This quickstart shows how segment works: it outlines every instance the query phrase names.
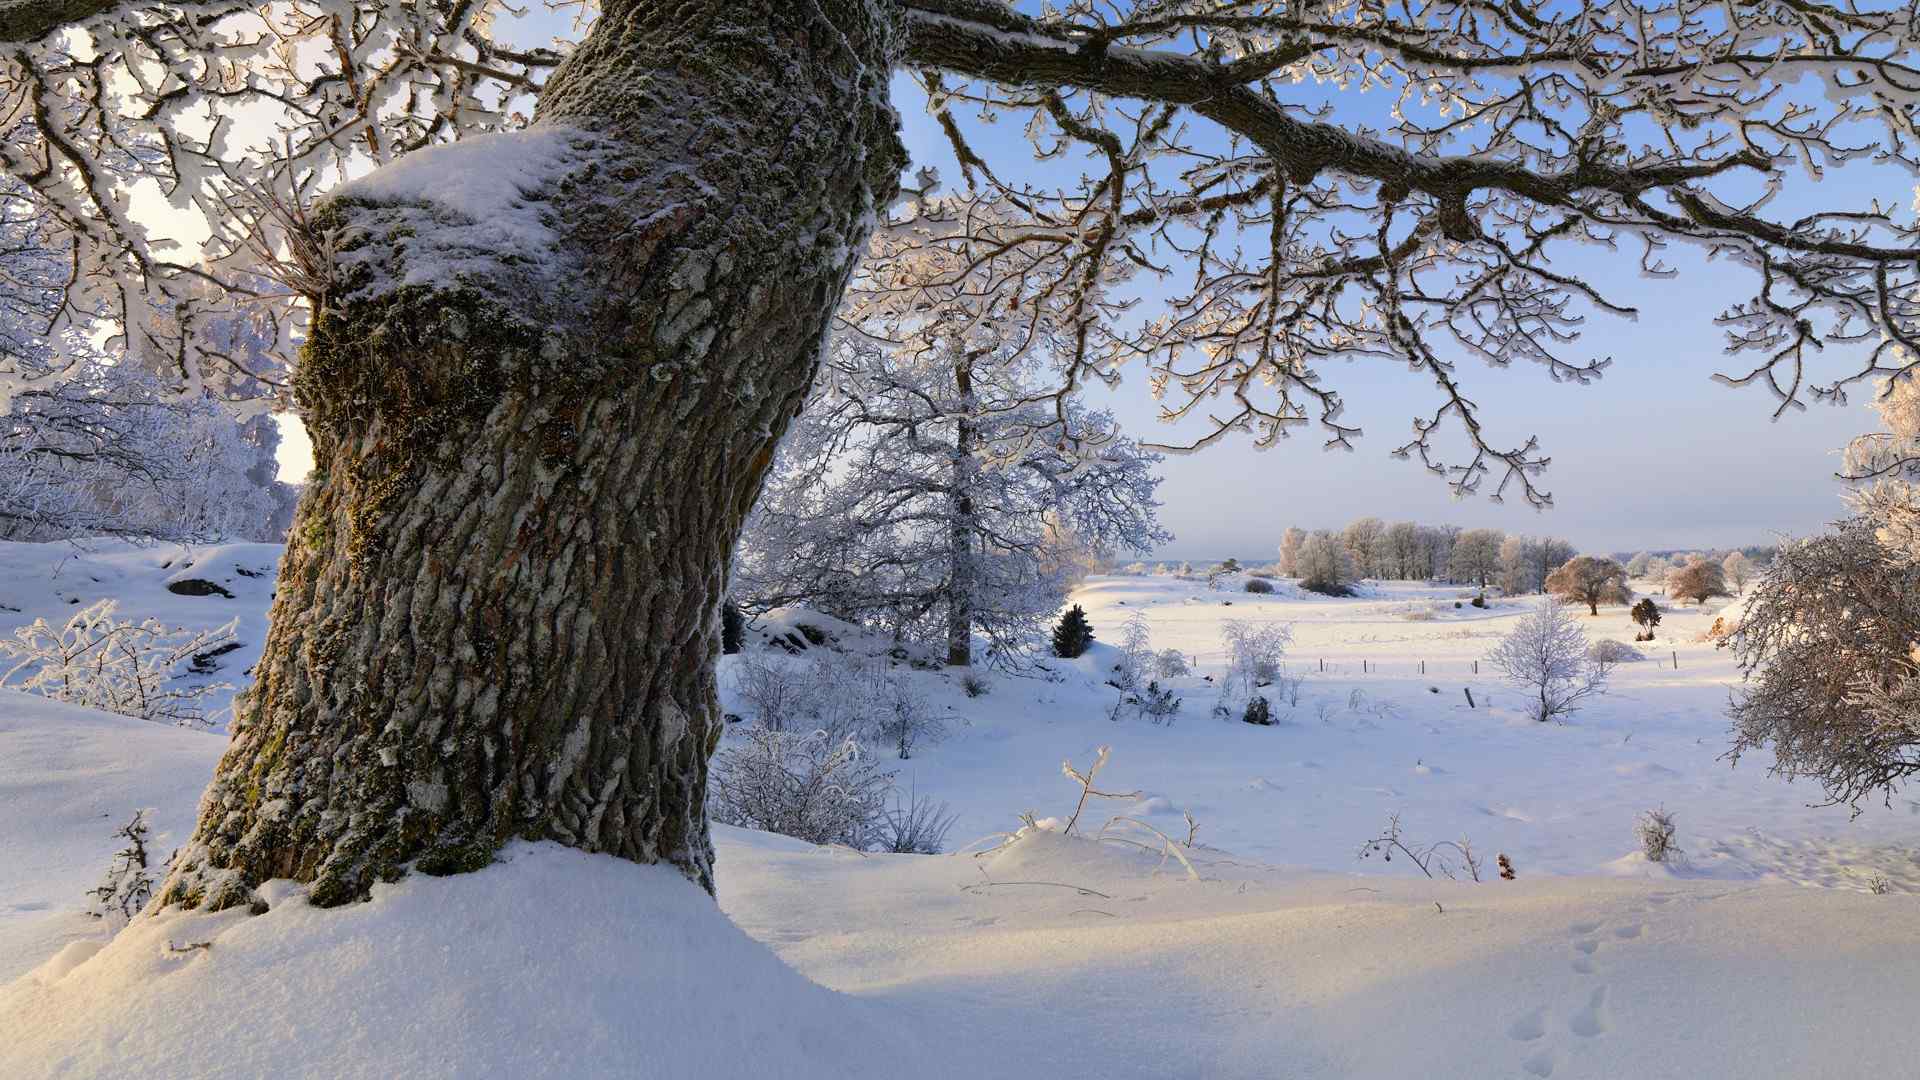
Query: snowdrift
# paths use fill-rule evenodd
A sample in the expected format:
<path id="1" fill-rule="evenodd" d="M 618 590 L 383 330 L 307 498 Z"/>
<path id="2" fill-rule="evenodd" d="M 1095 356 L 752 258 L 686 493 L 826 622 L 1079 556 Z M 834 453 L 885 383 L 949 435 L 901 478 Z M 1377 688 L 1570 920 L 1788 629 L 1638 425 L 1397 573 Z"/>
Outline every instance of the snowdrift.
<path id="1" fill-rule="evenodd" d="M 334 909 L 313 909 L 291 883 L 269 883 L 267 914 L 171 912 L 137 921 L 107 944 L 77 942 L 0 993 L 0 1075 L 19 1080 L 41 1077 L 522 1077 L 642 1076 L 755 1080 L 893 1077 L 919 1052 L 885 1009 L 813 985 L 732 924 L 706 895 L 672 871 L 545 844 L 516 844 L 489 870 L 447 878 L 414 877 L 377 889 L 371 902 Z"/>

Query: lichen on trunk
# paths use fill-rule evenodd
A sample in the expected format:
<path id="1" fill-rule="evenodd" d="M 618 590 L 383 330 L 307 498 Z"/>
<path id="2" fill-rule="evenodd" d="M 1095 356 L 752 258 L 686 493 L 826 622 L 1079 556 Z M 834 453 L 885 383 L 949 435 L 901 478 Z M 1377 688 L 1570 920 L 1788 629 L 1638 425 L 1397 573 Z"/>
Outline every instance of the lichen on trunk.
<path id="1" fill-rule="evenodd" d="M 587 38 L 549 80 L 531 138 L 566 144 L 509 201 L 552 250 L 449 249 L 482 225 L 426 184 L 352 187 L 318 215 L 316 240 L 342 270 L 319 301 L 296 387 L 315 439 L 316 473 L 289 540 L 256 683 L 238 707 L 233 738 L 159 902 L 223 907 L 254 902 L 254 886 L 276 876 L 308 882 L 313 903 L 344 903 L 411 869 L 438 874 L 482 867 L 510 837 L 546 839 L 644 862 L 668 862 L 710 890 L 712 854 L 705 811 L 706 762 L 720 733 L 714 671 L 730 553 L 778 440 L 812 380 L 826 326 L 878 207 L 891 198 L 903 159 L 886 93 L 897 30 L 883 0 L 827 0 L 803 5 L 706 0 L 670 5 L 609 1 Z M 446 149 L 437 169 L 525 165 L 510 135 Z"/>

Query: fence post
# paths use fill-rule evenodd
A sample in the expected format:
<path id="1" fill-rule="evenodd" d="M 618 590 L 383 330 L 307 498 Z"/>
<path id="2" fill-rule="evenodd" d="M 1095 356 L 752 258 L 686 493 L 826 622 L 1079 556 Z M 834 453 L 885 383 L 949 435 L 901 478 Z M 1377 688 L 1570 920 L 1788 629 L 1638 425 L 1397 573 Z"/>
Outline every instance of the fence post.
<path id="1" fill-rule="evenodd" d="M 1463 692 L 1465 693 L 1470 709 L 1478 708 L 1476 707 L 1470 688 L 1463 687 Z"/>
<path id="2" fill-rule="evenodd" d="M 1672 652 L 1672 660 L 1673 668 L 1677 671 L 1677 650 Z"/>

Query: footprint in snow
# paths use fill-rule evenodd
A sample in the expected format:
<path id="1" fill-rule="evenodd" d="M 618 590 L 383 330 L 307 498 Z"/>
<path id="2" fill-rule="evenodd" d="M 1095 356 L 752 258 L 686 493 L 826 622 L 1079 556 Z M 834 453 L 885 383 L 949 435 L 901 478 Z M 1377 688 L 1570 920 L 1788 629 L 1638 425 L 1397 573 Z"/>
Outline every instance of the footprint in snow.
<path id="1" fill-rule="evenodd" d="M 1611 1018 L 1606 1007 L 1607 987 L 1602 986 L 1594 990 L 1587 1006 L 1576 1012 L 1569 1020 L 1569 1028 L 1573 1034 L 1586 1038 L 1596 1037 L 1607 1032 L 1611 1025 Z"/>
<path id="2" fill-rule="evenodd" d="M 1523 1068 L 1529 1076 L 1540 1078 L 1546 1078 L 1552 1075 L 1558 1062 L 1558 1054 L 1550 1049 L 1543 1049 L 1531 1055 L 1523 1061 Z"/>
<path id="3" fill-rule="evenodd" d="M 1531 1041 L 1542 1037 L 1546 1031 L 1543 1008 L 1537 1008 L 1515 1020 L 1508 1029 L 1508 1036 L 1515 1041 Z"/>

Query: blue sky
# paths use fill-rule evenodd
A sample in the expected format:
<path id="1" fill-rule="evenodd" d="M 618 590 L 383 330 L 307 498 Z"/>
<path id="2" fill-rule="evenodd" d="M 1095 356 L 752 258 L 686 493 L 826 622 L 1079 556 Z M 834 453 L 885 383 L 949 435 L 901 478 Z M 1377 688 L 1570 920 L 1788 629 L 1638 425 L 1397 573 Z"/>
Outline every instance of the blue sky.
<path id="1" fill-rule="evenodd" d="M 1640 277 L 1636 253 L 1581 250 L 1558 267 L 1578 269 L 1613 298 L 1641 308 L 1637 321 L 1596 314 L 1565 359 L 1613 358 L 1604 378 L 1589 386 L 1552 382 L 1544 369 L 1526 364 L 1502 370 L 1465 358 L 1457 373 L 1499 445 L 1515 445 L 1538 433 L 1553 462 L 1540 486 L 1554 494 L 1555 507 L 1537 512 L 1517 496 L 1501 505 L 1479 496 L 1460 500 L 1415 462 L 1395 460 L 1388 452 L 1409 438 L 1411 418 L 1434 409 L 1431 382 L 1400 365 L 1374 360 L 1332 364 L 1324 373 L 1348 401 L 1345 419 L 1366 429 L 1353 452 L 1326 451 L 1310 429 L 1261 452 L 1244 440 L 1167 458 L 1162 517 L 1177 539 L 1158 554 L 1179 559 L 1271 551 L 1285 527 L 1334 528 L 1363 515 L 1562 535 L 1587 550 L 1736 546 L 1807 534 L 1842 515 L 1836 451 L 1850 438 L 1875 428 L 1868 386 L 1858 387 L 1847 406 L 1814 406 L 1771 419 L 1775 401 L 1761 388 L 1734 389 L 1710 379 L 1715 371 L 1746 370 L 1748 357 L 1728 357 L 1714 315 L 1752 293 L 1752 275 L 1675 246 L 1665 256 L 1679 276 L 1659 281 Z M 1769 212 L 1789 215 L 1813 199 L 1863 204 L 1876 192 L 1884 203 L 1905 204 L 1911 182 L 1883 170 L 1855 167 L 1822 180 L 1816 193 L 1802 178 Z M 945 138 L 923 108 L 917 86 L 903 76 L 894 81 L 905 141 L 916 164 L 933 163 L 950 186 L 962 177 Z M 1113 409 L 1130 434 L 1148 441 L 1179 443 L 1182 432 L 1160 422 L 1143 371 L 1133 371 L 1117 391 L 1092 390 L 1087 400 Z M 999 169 L 1041 181 L 1045 173 L 1018 171 L 1032 156 L 1015 117 L 993 125 L 964 124 L 971 142 Z M 1392 101 L 1379 91 L 1340 102 L 1340 116 L 1379 121 Z M 1825 361 L 1837 375 L 1849 354 L 1835 346 Z M 1299 100 L 1329 100 L 1338 90 L 1311 90 Z M 1078 161 L 1029 167 L 1081 170 Z"/>

